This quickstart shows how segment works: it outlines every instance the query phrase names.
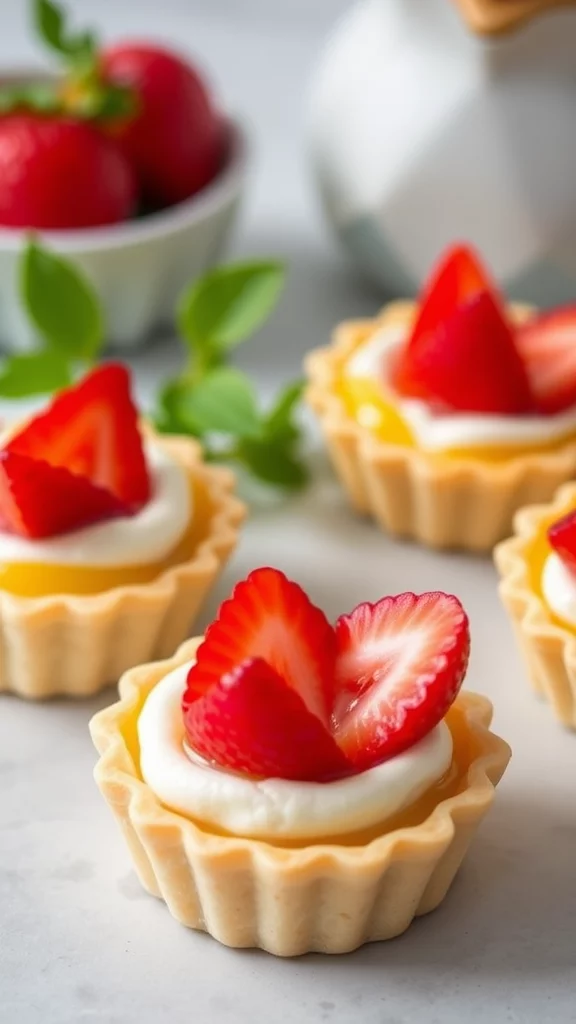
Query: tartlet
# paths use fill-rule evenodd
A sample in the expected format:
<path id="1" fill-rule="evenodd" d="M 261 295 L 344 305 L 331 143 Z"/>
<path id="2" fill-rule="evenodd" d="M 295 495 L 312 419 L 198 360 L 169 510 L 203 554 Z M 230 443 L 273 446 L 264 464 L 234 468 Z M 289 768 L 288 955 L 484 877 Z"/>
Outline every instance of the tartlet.
<path id="1" fill-rule="evenodd" d="M 126 669 L 151 658 L 166 657 L 187 635 L 201 603 L 237 543 L 238 528 L 244 516 L 244 507 L 234 496 L 234 477 L 229 471 L 204 464 L 199 444 L 188 438 L 158 436 L 148 426 L 144 430 L 147 445 L 184 471 L 193 494 L 193 516 L 176 547 L 162 565 L 163 569 L 151 579 L 146 567 L 132 564 L 123 577 L 122 569 L 90 568 L 84 576 L 82 567 L 49 565 L 15 566 L 0 564 L 0 689 L 33 700 L 59 695 L 87 696 L 115 682 Z M 122 367 L 112 368 L 120 377 L 127 373 Z M 19 428 L 10 432 L 8 446 Z M 50 503 L 56 502 L 56 495 L 50 494 Z M 33 584 L 37 592 L 27 593 Z M 77 579 L 81 585 L 75 593 Z"/>
<path id="2" fill-rule="evenodd" d="M 495 547 L 494 558 L 501 577 L 499 589 L 502 601 L 510 618 L 531 686 L 536 694 L 549 702 L 558 720 L 566 726 L 576 730 L 576 627 L 561 619 L 547 603 L 542 588 L 542 574 L 546 559 L 551 550 L 547 542 L 547 532 L 576 509 L 576 483 L 567 483 L 559 491 L 549 504 L 527 507 L 518 512 L 514 521 L 514 536 Z"/>
<path id="3" fill-rule="evenodd" d="M 258 947 L 280 956 L 296 956 L 307 952 L 344 953 L 370 942 L 392 938 L 402 933 L 415 917 L 433 911 L 443 900 L 464 857 L 473 834 L 493 802 L 494 790 L 511 756 L 507 744 L 489 730 L 493 708 L 485 698 L 469 693 L 459 695 L 445 718 L 453 739 L 450 767 L 444 776 L 407 808 L 402 808 L 382 827 L 374 827 L 339 838 L 267 839 L 229 833 L 169 808 L 142 777 L 140 723 L 145 702 L 179 667 L 192 662 L 189 681 L 194 670 L 207 671 L 205 649 L 210 643 L 210 628 L 204 641 L 199 637 L 184 644 L 172 659 L 130 670 L 120 681 L 120 702 L 98 713 L 91 722 L 92 738 L 101 756 L 95 770 L 96 781 L 119 824 L 128 845 L 140 881 L 148 892 L 164 900 L 174 918 L 188 927 L 207 932 L 228 947 Z"/>
<path id="4" fill-rule="evenodd" d="M 433 548 L 451 548 L 485 552 L 509 534 L 514 512 L 524 505 L 549 499 L 560 484 L 571 478 L 576 470 L 576 428 L 574 424 L 556 444 L 522 448 L 506 457 L 483 458 L 473 449 L 455 444 L 453 451 L 423 449 L 394 421 L 391 437 L 383 429 L 375 430 L 359 422 L 354 401 L 343 387 L 343 378 L 350 361 L 379 331 L 403 331 L 409 339 L 422 316 L 424 306 L 443 271 L 463 254 L 460 248 L 449 254 L 420 302 L 394 302 L 386 306 L 376 318 L 342 323 L 336 328 L 331 346 L 311 352 L 305 362 L 309 383 L 307 398 L 319 421 L 332 463 L 354 509 L 373 517 L 384 530 L 395 536 L 414 539 Z M 533 320 L 534 313 L 529 307 L 512 307 L 510 319 L 520 325 Z M 576 319 L 572 335 L 576 339 Z"/>

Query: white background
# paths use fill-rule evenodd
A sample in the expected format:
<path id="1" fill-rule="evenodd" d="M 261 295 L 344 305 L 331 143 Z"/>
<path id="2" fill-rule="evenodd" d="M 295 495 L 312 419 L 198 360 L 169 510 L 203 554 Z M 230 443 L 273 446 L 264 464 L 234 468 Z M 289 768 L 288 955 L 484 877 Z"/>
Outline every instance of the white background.
<path id="1" fill-rule="evenodd" d="M 403 938 L 338 959 L 313 956 L 282 962 L 257 951 L 230 951 L 174 923 L 164 906 L 142 892 L 131 870 L 128 855 L 90 777 L 95 757 L 86 730 L 90 715 L 111 700 L 110 692 L 88 703 L 28 705 L 8 697 L 0 698 L 0 1024 L 192 1024 L 357 1024 L 460 1024 L 469 1022 L 536 1024 L 576 1021 L 574 989 L 576 958 L 576 743 L 530 695 L 496 591 L 496 575 L 489 560 L 431 554 L 410 545 L 396 545 L 349 511 L 321 454 L 312 456 L 318 483 L 304 495 L 284 502 L 258 497 L 238 551 L 208 604 L 198 626 L 205 624 L 235 581 L 257 564 L 276 563 L 300 581 L 331 616 L 387 592 L 444 588 L 459 593 L 471 615 L 474 653 L 467 685 L 491 696 L 497 705 L 496 726 L 514 747 L 514 757 L 496 802 L 448 899 L 440 910 L 417 923 Z M 316 207 L 306 165 L 303 125 L 306 85 L 323 36 L 346 3 L 337 0 L 78 0 L 73 5 L 83 19 L 101 25 L 107 38 L 130 33 L 176 41 L 207 66 L 225 104 L 246 117 L 253 135 L 253 176 L 234 250 L 242 254 L 279 255 L 290 261 L 290 280 L 283 303 L 268 327 L 238 357 L 243 367 L 256 374 L 264 394 L 277 382 L 297 373 L 305 349 L 325 342 L 332 325 L 342 317 L 372 314 L 379 298 L 361 285 L 333 247 Z M 0 2 L 0 59 L 10 66 L 39 57 L 26 32 L 25 2 Z M 178 348 L 165 338 L 135 360 L 141 398 L 148 398 L 158 377 L 178 362 Z"/>

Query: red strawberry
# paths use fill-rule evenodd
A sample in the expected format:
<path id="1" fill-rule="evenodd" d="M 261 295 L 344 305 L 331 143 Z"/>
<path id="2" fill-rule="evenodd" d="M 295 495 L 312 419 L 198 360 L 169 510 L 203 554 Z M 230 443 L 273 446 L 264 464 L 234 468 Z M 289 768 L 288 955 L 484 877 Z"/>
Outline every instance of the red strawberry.
<path id="1" fill-rule="evenodd" d="M 137 413 L 131 399 L 129 373 L 122 364 L 107 363 L 95 369 L 74 386 L 59 393 L 45 412 L 36 416 L 17 434 L 9 440 L 6 450 L 37 459 L 44 459 L 52 465 L 65 467 L 73 473 L 87 478 L 95 485 L 110 490 L 123 505 L 133 510 L 146 503 L 150 494 L 150 483 L 138 425 Z"/>
<path id="2" fill-rule="evenodd" d="M 126 514 L 127 510 L 113 494 L 70 472 L 65 468 L 52 466 L 46 462 L 3 450 L 0 454 L 0 528 L 27 538 L 38 539 L 68 532 L 111 517 Z"/>
<path id="3" fill-rule="evenodd" d="M 551 525 L 547 532 L 548 540 L 565 565 L 572 573 L 576 575 L 576 511 L 573 511 Z"/>
<path id="4" fill-rule="evenodd" d="M 465 613 L 457 598 L 441 593 L 430 593 L 419 596 L 407 593 L 394 597 L 387 597 L 375 604 L 361 604 L 349 615 L 341 616 L 336 625 L 337 652 L 336 679 L 337 693 L 333 711 L 334 737 L 345 754 L 359 771 L 400 753 L 419 741 L 441 720 L 457 695 L 466 671 L 469 654 L 469 624 Z"/>
<path id="5" fill-rule="evenodd" d="M 236 771 L 258 776 L 300 780 L 327 780 L 350 772 L 350 765 L 321 721 L 310 712 L 301 698 L 266 662 L 259 658 L 252 658 L 243 662 L 209 688 L 204 696 L 188 704 L 185 713 L 185 725 L 188 739 L 194 750 L 207 760 Z"/>
<path id="6" fill-rule="evenodd" d="M 119 127 L 119 139 L 138 176 L 142 190 L 149 201 L 163 205 L 173 204 L 186 199 L 210 182 L 221 166 L 225 141 L 223 121 L 213 107 L 205 86 L 196 70 L 174 54 L 151 45 L 133 42 L 121 44 L 104 51 L 100 62 L 105 81 L 116 86 L 129 87 L 134 91 L 139 109 L 134 117 Z"/>
<path id="7" fill-rule="evenodd" d="M 189 671 L 182 706 L 186 731 L 191 746 L 206 759 L 233 770 L 263 776 L 322 781 L 369 768 L 416 744 L 441 720 L 458 693 L 466 670 L 469 652 L 469 623 L 458 599 L 441 593 L 405 594 L 360 606 L 350 615 L 340 617 L 334 631 L 299 587 L 273 568 L 255 570 L 224 605 L 198 651 L 198 662 Z"/>
<path id="8" fill-rule="evenodd" d="M 576 406 L 576 305 L 544 313 L 517 328 L 516 339 L 517 348 L 524 362 L 538 411 L 548 415 Z"/>
<path id="9" fill-rule="evenodd" d="M 225 676 L 249 658 L 263 659 L 300 697 L 309 711 L 324 723 L 328 723 L 332 697 L 335 644 L 334 632 L 322 611 L 314 606 L 301 588 L 274 568 L 261 568 L 252 572 L 246 580 L 237 584 L 231 598 L 222 604 L 217 618 L 208 628 L 205 639 L 197 654 L 197 662 L 190 672 L 183 706 L 204 695 Z"/>
<path id="10" fill-rule="evenodd" d="M 131 215 L 136 205 L 136 186 L 132 170 L 116 143 L 88 123 L 63 116 L 44 116 L 34 113 L 16 112 L 0 117 L 0 225 L 17 228 L 64 229 L 88 228 L 123 221 Z"/>
<path id="11" fill-rule="evenodd" d="M 534 411 L 534 404 L 526 372 L 515 344 L 513 334 L 490 293 L 481 292 L 454 311 L 433 331 L 418 336 L 401 355 L 394 377 L 394 384 L 403 395 L 422 398 L 445 409 L 464 412 L 520 415 Z"/>
<path id="12" fill-rule="evenodd" d="M 489 293 L 503 314 L 502 304 L 496 287 L 490 279 L 486 269 L 475 252 L 468 246 L 460 244 L 448 249 L 442 256 L 433 270 L 425 286 L 420 299 L 418 316 L 413 329 L 409 345 L 416 345 L 420 339 L 442 327 L 448 318 L 481 293 Z"/>

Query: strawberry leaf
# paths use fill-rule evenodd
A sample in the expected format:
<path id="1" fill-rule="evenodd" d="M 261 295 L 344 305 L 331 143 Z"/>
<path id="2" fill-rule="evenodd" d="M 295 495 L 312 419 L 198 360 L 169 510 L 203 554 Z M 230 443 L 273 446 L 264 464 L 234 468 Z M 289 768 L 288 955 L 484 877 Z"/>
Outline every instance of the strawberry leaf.
<path id="1" fill-rule="evenodd" d="M 274 261 L 260 261 L 249 263 L 239 263 L 217 268 L 209 272 L 191 286 L 183 295 L 178 308 L 178 326 L 183 338 L 193 352 L 224 353 L 239 344 L 255 331 L 270 314 L 276 303 L 284 282 L 284 269 L 281 263 Z"/>
<path id="2" fill-rule="evenodd" d="M 4 115 L 16 110 L 26 109 L 45 114 L 59 112 L 62 108 L 62 104 L 55 86 L 49 83 L 35 82 L 30 82 L 3 86 L 0 90 L 0 114 Z"/>
<path id="3" fill-rule="evenodd" d="M 67 361 L 57 353 L 48 350 L 36 353 L 14 356 L 5 360 L 0 367 L 0 397 L 10 399 L 15 399 L 30 396 L 48 394 L 71 384 L 71 377 Z"/>
<path id="4" fill-rule="evenodd" d="M 100 303 L 91 285 L 81 272 L 69 261 L 41 247 L 39 243 L 33 240 L 28 243 L 23 254 L 20 266 L 20 283 L 23 302 L 29 317 L 45 340 L 49 347 L 70 359 L 92 360 L 98 353 L 104 337 L 104 326 Z"/>
<path id="5" fill-rule="evenodd" d="M 74 34 L 69 29 L 66 23 L 66 16 L 64 8 L 51 0 L 35 0 L 33 7 L 33 15 L 36 31 L 45 44 L 57 53 L 60 57 L 65 59 L 65 63 L 78 71 L 86 72 L 94 67 L 97 59 L 97 41 L 93 33 L 86 31 Z"/>

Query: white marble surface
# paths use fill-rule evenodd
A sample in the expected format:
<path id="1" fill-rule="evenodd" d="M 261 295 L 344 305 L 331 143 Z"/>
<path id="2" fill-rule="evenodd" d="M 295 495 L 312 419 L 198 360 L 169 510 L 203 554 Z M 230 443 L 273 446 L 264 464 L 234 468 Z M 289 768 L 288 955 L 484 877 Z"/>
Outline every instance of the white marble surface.
<path id="1" fill-rule="evenodd" d="M 35 706 L 0 697 L 0 1024 L 184 1024 L 194 1020 L 214 1024 L 446 1024 L 565 1024 L 576 1019 L 574 984 L 576 960 L 576 737 L 564 733 L 530 694 L 495 590 L 496 576 L 489 561 L 429 554 L 409 545 L 395 545 L 349 512 L 323 460 L 317 456 L 318 485 L 287 504 L 258 501 L 238 552 L 201 617 L 204 625 L 236 579 L 258 563 L 276 563 L 300 580 L 331 615 L 389 591 L 451 588 L 463 598 L 472 618 L 474 649 L 468 684 L 496 700 L 496 725 L 514 746 L 514 758 L 490 814 L 448 899 L 438 912 L 418 922 L 403 938 L 337 960 L 316 956 L 280 962 L 260 952 L 228 950 L 175 924 L 163 905 L 141 892 L 119 834 L 91 779 L 94 754 L 85 728 L 92 713 L 111 699 L 110 692 L 88 703 L 57 702 Z M 302 150 L 301 110 L 307 75 L 322 35 L 344 0 L 162 0 L 78 0 L 74 6 L 105 27 L 108 35 L 133 29 L 176 40 L 203 55 L 229 104 L 251 115 L 255 145 L 255 175 L 236 247 L 239 252 L 279 253 L 291 261 L 291 278 L 284 302 L 268 328 L 239 357 L 243 365 L 257 374 L 263 391 L 281 377 L 296 372 L 304 349 L 323 340 L 332 323 L 342 316 L 372 312 L 378 300 L 355 282 L 325 235 L 308 187 Z M 0 2 L 0 60 L 14 62 L 31 56 L 24 29 L 24 3 Z M 166 340 L 135 360 L 143 399 L 150 393 L 155 377 L 178 359 L 178 349 Z"/>

